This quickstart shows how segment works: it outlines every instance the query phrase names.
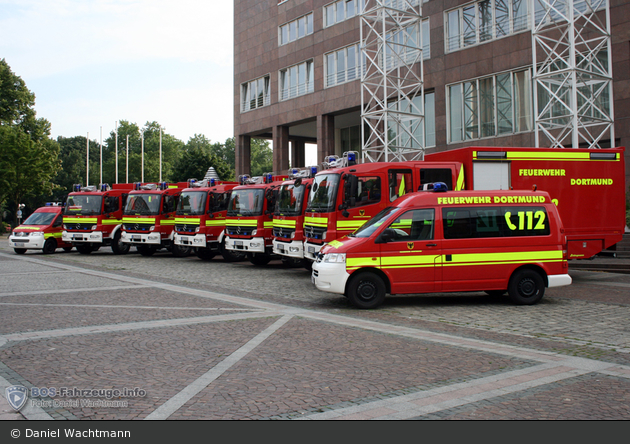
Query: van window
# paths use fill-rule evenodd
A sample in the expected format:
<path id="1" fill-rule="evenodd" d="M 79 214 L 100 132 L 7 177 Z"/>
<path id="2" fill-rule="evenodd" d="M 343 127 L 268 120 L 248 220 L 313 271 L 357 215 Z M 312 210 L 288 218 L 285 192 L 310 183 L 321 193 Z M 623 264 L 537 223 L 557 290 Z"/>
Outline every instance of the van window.
<path id="1" fill-rule="evenodd" d="M 391 241 L 412 241 L 429 240 L 433 239 L 434 233 L 434 209 L 418 209 L 405 212 L 391 223 L 389 227 L 396 233 Z"/>
<path id="2" fill-rule="evenodd" d="M 544 207 L 491 207 L 461 208 L 442 208 L 444 239 L 478 238 L 524 236 L 542 236 L 550 234 L 547 212 Z"/>
<path id="3" fill-rule="evenodd" d="M 379 203 L 381 199 L 381 178 L 377 176 L 357 176 L 358 182 L 355 204 L 353 205 L 349 205 L 349 208 L 362 206 Z"/>

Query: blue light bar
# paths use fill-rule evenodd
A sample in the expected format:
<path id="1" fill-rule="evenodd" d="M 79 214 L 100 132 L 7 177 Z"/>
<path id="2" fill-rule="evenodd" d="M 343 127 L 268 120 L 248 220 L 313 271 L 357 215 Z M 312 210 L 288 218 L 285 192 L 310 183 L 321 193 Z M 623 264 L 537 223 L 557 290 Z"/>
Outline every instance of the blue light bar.
<path id="1" fill-rule="evenodd" d="M 214 178 L 211 178 L 210 181 L 210 185 L 213 186 L 217 183 L 216 182 Z"/>
<path id="2" fill-rule="evenodd" d="M 444 192 L 448 191 L 448 186 L 443 182 L 435 182 L 433 185 L 433 192 Z"/>

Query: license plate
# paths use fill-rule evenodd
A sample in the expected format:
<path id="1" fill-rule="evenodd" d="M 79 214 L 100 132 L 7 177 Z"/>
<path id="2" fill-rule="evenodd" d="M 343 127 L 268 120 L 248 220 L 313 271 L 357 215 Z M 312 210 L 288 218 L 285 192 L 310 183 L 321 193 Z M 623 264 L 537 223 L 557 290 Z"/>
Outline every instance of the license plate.
<path id="1" fill-rule="evenodd" d="M 284 251 L 284 245 L 280 244 L 278 244 L 277 247 L 279 251 Z"/>
<path id="2" fill-rule="evenodd" d="M 315 247 L 309 246 L 308 249 L 308 253 L 315 253 Z"/>
<path id="3" fill-rule="evenodd" d="M 24 247 L 25 245 L 25 243 L 23 242 L 15 242 L 15 246 L 18 247 Z"/>
<path id="4" fill-rule="evenodd" d="M 83 238 L 83 236 L 79 235 L 74 235 L 71 237 L 75 240 L 82 240 Z"/>
<path id="5" fill-rule="evenodd" d="M 132 235 L 132 240 L 141 240 L 141 236 L 137 235 Z"/>
<path id="6" fill-rule="evenodd" d="M 237 246 L 241 246 L 242 248 L 243 244 L 243 241 L 234 241 L 234 245 Z"/>

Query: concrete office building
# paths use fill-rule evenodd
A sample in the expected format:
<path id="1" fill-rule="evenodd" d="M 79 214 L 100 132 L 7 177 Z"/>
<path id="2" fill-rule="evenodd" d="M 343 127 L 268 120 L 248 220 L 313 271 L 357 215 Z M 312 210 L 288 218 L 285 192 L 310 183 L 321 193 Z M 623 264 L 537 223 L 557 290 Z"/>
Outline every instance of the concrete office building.
<path id="1" fill-rule="evenodd" d="M 273 140 L 274 171 L 304 166 L 304 148 L 307 143 L 317 144 L 317 159 L 320 164 L 326 155 L 361 149 L 361 85 L 360 10 L 363 0 L 234 0 L 234 107 L 237 174 L 248 174 L 251 138 L 263 138 Z M 422 22 L 417 32 L 422 32 L 425 94 L 424 145 L 427 153 L 469 146 L 535 146 L 535 123 L 532 72 L 533 48 L 531 11 L 537 0 L 427 0 L 422 5 Z M 600 146 L 630 146 L 630 3 L 626 0 L 610 0 L 610 9 L 615 143 L 602 139 Z"/>

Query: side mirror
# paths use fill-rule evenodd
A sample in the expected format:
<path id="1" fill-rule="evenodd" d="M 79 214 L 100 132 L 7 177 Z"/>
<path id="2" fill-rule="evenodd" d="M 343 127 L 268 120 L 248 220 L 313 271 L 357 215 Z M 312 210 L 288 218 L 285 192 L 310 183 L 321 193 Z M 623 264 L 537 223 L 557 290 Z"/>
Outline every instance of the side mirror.
<path id="1" fill-rule="evenodd" d="M 294 182 L 294 187 L 298 187 L 300 186 L 302 182 L 302 178 L 300 177 L 301 178 L 297 178 Z"/>
<path id="2" fill-rule="evenodd" d="M 391 242 L 395 239 L 396 235 L 396 233 L 393 229 L 389 228 L 387 228 L 382 232 L 378 238 L 375 243 L 386 243 Z"/>

